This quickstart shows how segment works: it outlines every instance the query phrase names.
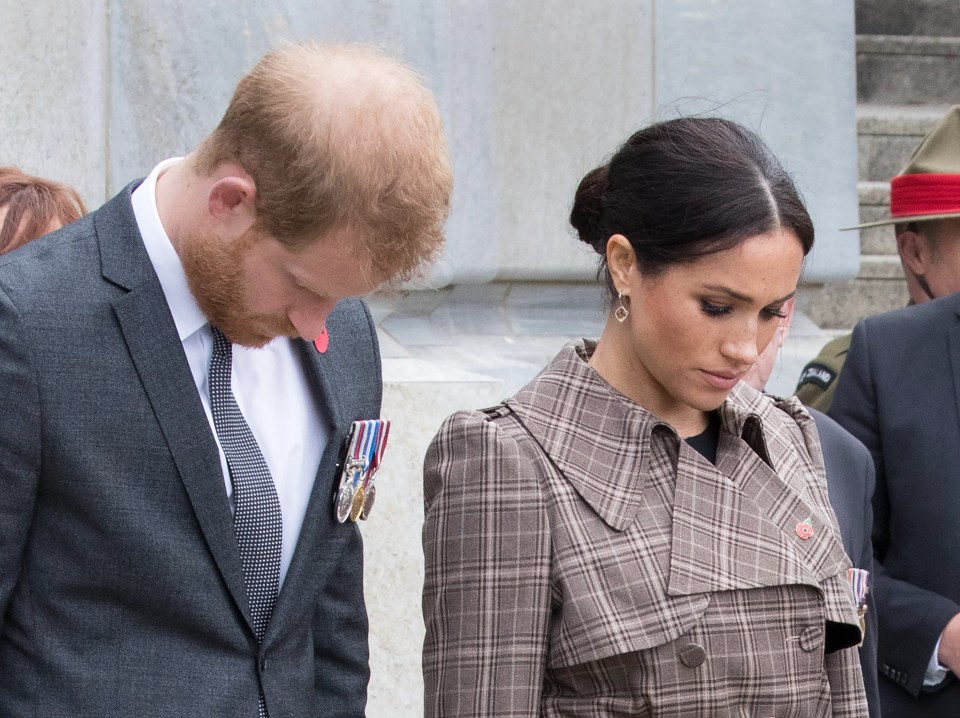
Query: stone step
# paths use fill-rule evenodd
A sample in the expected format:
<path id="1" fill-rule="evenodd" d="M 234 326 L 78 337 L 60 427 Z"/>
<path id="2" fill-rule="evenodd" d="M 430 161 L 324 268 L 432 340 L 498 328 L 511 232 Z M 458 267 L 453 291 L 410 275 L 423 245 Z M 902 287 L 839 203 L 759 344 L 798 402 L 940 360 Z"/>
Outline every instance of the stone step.
<path id="1" fill-rule="evenodd" d="M 820 285 L 803 286 L 798 293 L 798 308 L 805 313 L 822 329 L 851 329 L 859 319 L 895 309 L 906 305 L 908 298 L 905 281 L 901 278 L 888 278 L 882 277 L 862 278 Z"/>
<path id="2" fill-rule="evenodd" d="M 867 34 L 900 35 L 943 35 L 960 36 L 960 14 L 956 0 L 856 0 L 856 33 Z"/>
<path id="3" fill-rule="evenodd" d="M 823 329 L 849 329 L 861 318 L 900 307 L 905 305 L 908 297 L 902 267 L 897 253 L 893 224 L 860 230 L 861 257 L 859 274 L 855 279 L 821 285 L 809 285 L 801 287 L 798 307 Z M 860 218 L 862 222 L 877 221 L 889 217 L 889 184 L 885 182 L 862 182 L 858 184 L 860 203 Z"/>
<path id="4" fill-rule="evenodd" d="M 904 275 L 903 269 L 898 255 L 865 255 L 861 256 L 860 270 L 857 280 L 892 280 L 903 279 Z"/>
<path id="5" fill-rule="evenodd" d="M 907 36 L 893 35 L 857 35 L 857 71 L 858 101 L 866 103 L 889 104 L 952 104 L 960 102 L 960 37 Z"/>
<path id="6" fill-rule="evenodd" d="M 950 105 L 892 105 L 860 104 L 856 111 L 857 123 L 859 180 L 887 182 L 900 171 L 927 132 L 947 113 Z"/>
<path id="7" fill-rule="evenodd" d="M 872 182 L 862 181 L 858 183 L 860 222 L 871 222 L 883 220 L 889 217 L 889 182 Z M 897 255 L 893 225 L 882 225 L 881 226 L 859 229 L 861 257 L 879 255 Z"/>

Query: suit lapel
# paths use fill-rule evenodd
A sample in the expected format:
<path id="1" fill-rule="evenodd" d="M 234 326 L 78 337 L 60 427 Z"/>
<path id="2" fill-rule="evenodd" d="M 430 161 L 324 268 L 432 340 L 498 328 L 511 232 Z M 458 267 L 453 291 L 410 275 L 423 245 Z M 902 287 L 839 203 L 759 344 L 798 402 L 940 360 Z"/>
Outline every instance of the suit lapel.
<path id="1" fill-rule="evenodd" d="M 211 553 L 237 606 L 250 624 L 239 554 L 217 449 L 163 293 L 140 237 L 130 203 L 131 186 L 98 211 L 95 219 L 104 277 L 127 290 L 114 304 L 114 310 L 131 356 L 155 416 L 160 426 Z"/>
<path id="2" fill-rule="evenodd" d="M 953 377 L 955 397 L 958 414 L 960 414 L 960 322 L 955 320 L 954 325 L 948 333 L 948 360 L 950 361 L 952 370 L 951 375 Z M 956 311 L 956 318 L 960 318 L 960 311 Z"/>
<path id="3" fill-rule="evenodd" d="M 309 384 L 329 428 L 328 440 L 320 461 L 298 540 L 268 631 L 284 624 L 287 616 L 297 610 L 297 602 L 315 592 L 307 585 L 314 577 L 314 567 L 318 556 L 314 553 L 322 546 L 324 537 L 333 535 L 333 531 L 358 531 L 356 524 L 340 525 L 333 518 L 333 495 L 335 483 L 339 478 L 338 463 L 343 445 L 354 417 L 346 414 L 337 389 L 339 384 L 338 367 L 349 366 L 349 357 L 341 356 L 336 342 L 332 342 L 328 351 L 321 355 L 312 344 L 298 340 L 295 345 L 302 361 Z M 326 323 L 332 337 L 337 335 L 337 317 L 333 313 Z"/>

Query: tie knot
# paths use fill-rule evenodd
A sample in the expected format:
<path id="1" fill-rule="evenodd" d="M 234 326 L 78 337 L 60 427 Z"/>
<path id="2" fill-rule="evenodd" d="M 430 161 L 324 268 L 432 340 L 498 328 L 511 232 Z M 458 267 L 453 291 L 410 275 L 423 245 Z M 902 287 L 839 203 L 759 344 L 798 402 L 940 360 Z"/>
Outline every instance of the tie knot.
<path id="1" fill-rule="evenodd" d="M 232 346 L 231 342 L 226 337 L 216 326 L 210 325 L 210 326 L 214 341 L 214 353 L 230 354 Z"/>

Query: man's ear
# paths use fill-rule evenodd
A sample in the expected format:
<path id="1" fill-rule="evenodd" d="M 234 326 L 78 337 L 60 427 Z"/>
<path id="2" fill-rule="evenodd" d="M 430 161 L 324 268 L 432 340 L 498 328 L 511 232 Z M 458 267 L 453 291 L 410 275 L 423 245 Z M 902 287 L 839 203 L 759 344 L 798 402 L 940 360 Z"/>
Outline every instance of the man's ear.
<path id="1" fill-rule="evenodd" d="M 222 177 L 214 182 L 208 193 L 208 212 L 219 227 L 223 236 L 230 238 L 238 237 L 255 224 L 256 216 L 256 187 L 252 177 L 243 171 Z"/>
<path id="2" fill-rule="evenodd" d="M 931 251 L 929 243 L 923 235 L 911 229 L 905 229 L 898 234 L 896 238 L 898 251 L 902 262 L 915 276 L 922 276 L 926 274 L 929 266 Z"/>
<path id="3" fill-rule="evenodd" d="M 629 287 L 633 285 L 636 279 L 637 265 L 635 251 L 627 238 L 620 234 L 614 234 L 607 240 L 606 253 L 607 267 L 616 288 L 627 296 Z"/>

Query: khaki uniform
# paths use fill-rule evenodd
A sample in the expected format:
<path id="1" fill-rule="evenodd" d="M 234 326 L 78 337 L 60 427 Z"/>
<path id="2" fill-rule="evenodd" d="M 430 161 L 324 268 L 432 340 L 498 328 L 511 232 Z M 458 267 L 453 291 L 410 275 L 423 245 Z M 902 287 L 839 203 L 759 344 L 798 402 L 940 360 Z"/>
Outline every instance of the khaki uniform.
<path id="1" fill-rule="evenodd" d="M 825 413 L 829 411 L 838 379 L 849 350 L 852 334 L 848 334 L 832 340 L 825 345 L 818 356 L 807 364 L 801 373 L 795 393 L 802 403 Z"/>

